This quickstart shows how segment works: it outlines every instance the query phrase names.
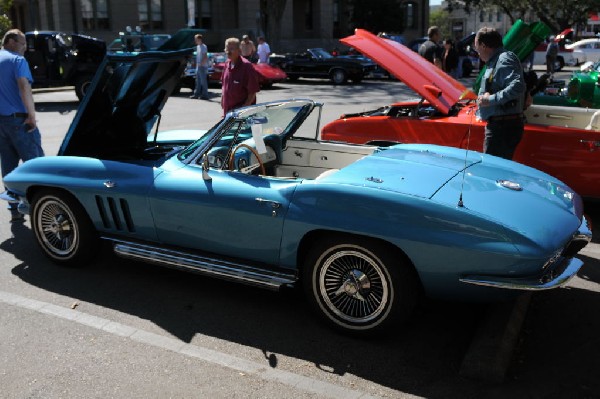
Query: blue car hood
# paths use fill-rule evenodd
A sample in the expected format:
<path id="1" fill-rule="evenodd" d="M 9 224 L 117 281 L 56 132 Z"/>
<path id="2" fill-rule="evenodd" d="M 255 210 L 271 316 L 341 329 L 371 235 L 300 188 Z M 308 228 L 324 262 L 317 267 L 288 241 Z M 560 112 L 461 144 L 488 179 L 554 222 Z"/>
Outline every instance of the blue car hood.
<path id="1" fill-rule="evenodd" d="M 148 146 L 148 136 L 157 121 L 168 98 L 177 86 L 193 48 L 174 51 L 151 51 L 139 53 L 130 53 L 108 54 L 99 68 L 77 112 L 61 146 L 58 155 L 69 155 L 102 158 L 125 152 L 142 151 Z"/>
<path id="2" fill-rule="evenodd" d="M 475 152 L 467 153 L 463 150 L 427 145 L 401 145 L 383 149 L 348 166 L 327 178 L 327 182 L 357 185 L 396 192 L 423 198 L 430 198 L 447 182 L 467 167 L 482 161 L 482 154 Z"/>
<path id="3" fill-rule="evenodd" d="M 362 186 L 421 198 L 449 208 L 459 208 L 468 213 L 497 223 L 522 236 L 541 238 L 543 242 L 565 241 L 564 231 L 575 231 L 581 222 L 583 207 L 582 199 L 561 181 L 540 171 L 515 162 L 476 152 L 448 147 L 412 144 L 394 146 L 364 158 L 323 179 L 323 182 Z M 551 224 L 547 219 L 550 214 L 553 218 Z"/>

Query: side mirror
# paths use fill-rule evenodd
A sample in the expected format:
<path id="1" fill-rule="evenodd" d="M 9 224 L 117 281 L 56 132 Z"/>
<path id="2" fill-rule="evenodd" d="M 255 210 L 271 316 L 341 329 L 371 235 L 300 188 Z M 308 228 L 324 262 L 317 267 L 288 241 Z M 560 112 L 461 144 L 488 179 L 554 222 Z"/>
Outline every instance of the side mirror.
<path id="1" fill-rule="evenodd" d="M 206 154 L 204 154 L 202 158 L 202 162 L 201 167 L 202 165 L 202 174 L 203 180 L 207 181 L 211 181 L 212 179 L 208 172 L 209 170 L 209 166 L 208 155 Z"/>

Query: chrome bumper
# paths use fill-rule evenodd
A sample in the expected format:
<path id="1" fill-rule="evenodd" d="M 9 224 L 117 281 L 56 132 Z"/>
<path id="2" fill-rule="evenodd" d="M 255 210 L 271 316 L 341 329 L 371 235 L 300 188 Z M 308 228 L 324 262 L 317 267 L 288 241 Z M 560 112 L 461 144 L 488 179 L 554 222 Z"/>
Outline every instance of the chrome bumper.
<path id="1" fill-rule="evenodd" d="M 462 282 L 475 285 L 507 289 L 518 290 L 535 291 L 552 289 L 560 287 L 566 284 L 579 270 L 584 263 L 580 260 L 573 257 L 591 241 L 592 235 L 589 223 L 584 215 L 581 225 L 571 240 L 562 251 L 560 255 L 552 265 L 544 270 L 541 276 L 512 278 L 492 276 L 466 276 L 458 280 Z"/>

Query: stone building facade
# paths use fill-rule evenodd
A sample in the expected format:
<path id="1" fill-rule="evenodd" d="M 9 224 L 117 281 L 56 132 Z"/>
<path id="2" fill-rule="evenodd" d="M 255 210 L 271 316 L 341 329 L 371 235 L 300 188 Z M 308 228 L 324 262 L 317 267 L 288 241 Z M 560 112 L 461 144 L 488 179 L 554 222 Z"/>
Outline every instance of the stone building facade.
<path id="1" fill-rule="evenodd" d="M 128 26 L 139 26 L 147 33 L 171 33 L 189 26 L 206 29 L 205 41 L 211 51 L 220 51 L 226 37 L 248 34 L 254 38 L 260 34 L 266 35 L 265 28 L 271 23 L 259 0 L 15 0 L 9 14 L 15 26 L 24 31 L 39 30 L 56 30 L 86 34 L 111 42 Z M 346 0 L 287 0 L 276 37 L 266 37 L 274 51 L 296 51 L 310 47 L 334 48 L 339 46 L 338 39 L 352 33 L 350 1 Z M 410 11 L 406 17 L 412 19 L 402 33 L 407 41 L 426 34 L 429 15 L 429 0 L 398 0 L 398 5 Z"/>

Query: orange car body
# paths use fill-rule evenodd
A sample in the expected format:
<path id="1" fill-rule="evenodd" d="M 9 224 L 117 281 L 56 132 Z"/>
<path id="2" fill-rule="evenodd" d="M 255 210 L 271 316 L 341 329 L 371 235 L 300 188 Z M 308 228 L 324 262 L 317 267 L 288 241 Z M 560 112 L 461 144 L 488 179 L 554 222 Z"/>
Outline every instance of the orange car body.
<path id="1" fill-rule="evenodd" d="M 373 35 L 365 31 L 357 30 L 356 34 L 341 40 L 346 44 L 359 50 L 404 82 L 423 97 L 422 101 L 398 102 L 374 111 L 351 115 L 344 115 L 324 127 L 321 133 L 322 139 L 359 143 L 422 143 L 443 145 L 482 151 L 485 123 L 476 119 L 475 95 L 460 83 L 402 45 Z M 524 112 L 528 122 L 522 139 L 514 155 L 514 160 L 551 174 L 564 182 L 585 198 L 600 199 L 600 114 L 596 110 L 583 108 L 533 105 Z"/>

